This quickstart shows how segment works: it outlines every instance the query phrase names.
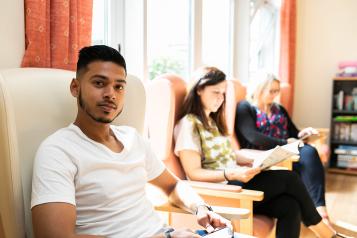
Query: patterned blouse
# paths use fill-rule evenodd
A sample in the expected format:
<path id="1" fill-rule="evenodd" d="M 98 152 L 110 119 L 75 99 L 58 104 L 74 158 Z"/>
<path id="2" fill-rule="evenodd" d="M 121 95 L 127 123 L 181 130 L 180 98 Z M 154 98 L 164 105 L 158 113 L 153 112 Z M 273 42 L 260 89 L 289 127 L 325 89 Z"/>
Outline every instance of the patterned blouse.
<path id="1" fill-rule="evenodd" d="M 288 137 L 288 121 L 284 113 L 280 110 L 279 105 L 275 104 L 273 104 L 271 108 L 271 113 L 270 117 L 264 112 L 262 112 L 259 108 L 255 107 L 257 119 L 256 121 L 256 125 L 257 129 L 265 135 L 281 139 L 287 139 Z"/>
<path id="2" fill-rule="evenodd" d="M 209 131 L 205 129 L 202 122 L 194 114 L 189 114 L 182 118 L 175 130 L 175 141 L 176 139 L 175 151 L 176 155 L 180 150 L 193 150 L 199 152 L 202 157 L 201 162 L 202 168 L 214 170 L 222 170 L 226 168 L 236 167 L 236 155 L 227 136 L 222 136 L 213 120 L 211 122 L 212 126 Z"/>

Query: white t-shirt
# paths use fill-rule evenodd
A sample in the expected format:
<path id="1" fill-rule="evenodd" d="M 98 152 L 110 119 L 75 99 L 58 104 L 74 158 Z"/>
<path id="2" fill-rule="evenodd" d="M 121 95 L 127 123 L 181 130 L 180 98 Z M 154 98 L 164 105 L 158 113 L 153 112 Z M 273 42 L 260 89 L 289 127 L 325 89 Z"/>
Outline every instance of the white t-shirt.
<path id="1" fill-rule="evenodd" d="M 183 150 L 191 150 L 199 153 L 200 154 L 202 153 L 201 146 L 200 138 L 198 133 L 194 133 L 195 130 L 194 125 L 190 120 L 188 120 L 187 116 L 185 116 L 178 122 L 174 129 L 174 133 L 175 145 L 174 152 L 176 156 L 179 156 L 179 152 Z"/>
<path id="2" fill-rule="evenodd" d="M 35 159 L 32 186 L 32 193 L 31 208 L 37 205 L 50 202 L 62 202 L 75 205 L 77 214 L 76 231 L 79 234 L 103 235 L 109 237 L 125 237 L 129 238 L 146 237 L 156 233 L 165 225 L 162 221 L 147 198 L 145 192 L 145 186 L 147 182 L 157 177 L 164 171 L 165 167 L 162 161 L 158 160 L 146 141 L 132 128 L 124 126 L 110 126 L 117 138 L 125 146 L 121 153 L 115 153 L 105 146 L 88 138 L 77 126 L 72 124 L 67 127 L 59 130 L 45 140 L 38 149 Z"/>

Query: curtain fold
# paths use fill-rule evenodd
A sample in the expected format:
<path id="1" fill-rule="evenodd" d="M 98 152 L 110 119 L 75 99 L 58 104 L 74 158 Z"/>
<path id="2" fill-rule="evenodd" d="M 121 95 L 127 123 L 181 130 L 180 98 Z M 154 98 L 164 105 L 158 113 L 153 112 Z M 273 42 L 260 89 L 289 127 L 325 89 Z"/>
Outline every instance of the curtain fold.
<path id="1" fill-rule="evenodd" d="M 281 31 L 280 42 L 281 46 L 280 51 L 280 56 L 279 75 L 282 82 L 290 85 L 290 92 L 288 97 L 284 97 L 284 101 L 282 103 L 288 111 L 291 116 L 293 110 L 294 90 L 295 75 L 296 65 L 296 29 L 297 5 L 296 0 L 283 0 L 280 15 L 280 23 Z"/>
<path id="2" fill-rule="evenodd" d="M 93 4 L 92 0 L 25 0 L 25 33 L 26 47 L 21 67 L 38 67 L 57 68 L 71 70 L 75 70 L 79 50 L 83 47 L 91 44 L 92 20 L 92 10 Z"/>

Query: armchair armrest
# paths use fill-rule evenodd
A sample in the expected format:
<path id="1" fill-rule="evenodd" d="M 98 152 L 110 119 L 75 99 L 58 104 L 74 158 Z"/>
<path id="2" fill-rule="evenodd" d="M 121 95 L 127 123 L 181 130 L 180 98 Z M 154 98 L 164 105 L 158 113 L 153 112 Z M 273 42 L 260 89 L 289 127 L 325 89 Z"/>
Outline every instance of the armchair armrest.
<path id="1" fill-rule="evenodd" d="M 240 186 L 224 184 L 220 183 L 200 182 L 198 181 L 183 181 L 186 183 L 190 185 L 198 194 L 210 197 L 222 198 L 233 199 L 241 200 L 242 199 L 256 201 L 260 201 L 262 200 L 264 196 L 264 192 L 253 190 L 242 189 Z"/>
<path id="2" fill-rule="evenodd" d="M 201 188 L 193 187 L 197 193 L 201 195 L 201 196 L 208 197 L 221 198 L 233 200 L 244 200 L 255 201 L 259 201 L 263 200 L 264 194 L 264 192 L 260 191 L 253 190 L 243 189 L 239 192 L 235 192 L 220 190 L 214 190 L 207 188 Z"/>
<path id="3" fill-rule="evenodd" d="M 249 217 L 250 213 L 248 209 L 218 206 L 212 206 L 213 211 L 229 220 L 240 219 L 245 219 Z M 158 205 L 155 206 L 155 210 L 166 212 L 182 213 L 187 214 L 191 214 L 191 213 L 168 202 L 166 202 L 166 203 Z"/>
<path id="4" fill-rule="evenodd" d="M 242 190 L 241 186 L 231 185 L 220 183 L 203 182 L 197 181 L 184 181 L 184 182 L 189 184 L 191 187 L 196 188 L 205 188 L 213 190 L 227 191 L 234 192 L 241 192 Z"/>

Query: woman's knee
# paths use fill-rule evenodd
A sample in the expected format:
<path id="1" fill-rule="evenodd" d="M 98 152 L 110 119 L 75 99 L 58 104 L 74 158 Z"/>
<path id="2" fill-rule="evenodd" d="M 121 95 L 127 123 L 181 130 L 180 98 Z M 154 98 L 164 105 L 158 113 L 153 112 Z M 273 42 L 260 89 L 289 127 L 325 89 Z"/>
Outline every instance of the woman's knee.
<path id="1" fill-rule="evenodd" d="M 308 144 L 306 144 L 302 147 L 301 147 L 300 151 L 300 155 L 306 156 L 309 157 L 317 157 L 319 156 L 317 151 L 316 148 Z"/>
<path id="2" fill-rule="evenodd" d="M 304 145 L 300 150 L 300 158 L 299 163 L 303 165 L 309 165 L 314 166 L 312 165 L 322 166 L 322 163 L 319 156 L 317 151 L 316 148 L 310 145 Z"/>

